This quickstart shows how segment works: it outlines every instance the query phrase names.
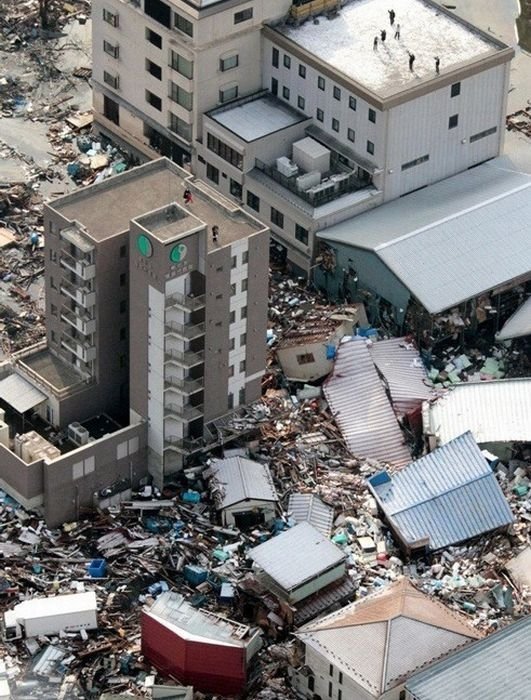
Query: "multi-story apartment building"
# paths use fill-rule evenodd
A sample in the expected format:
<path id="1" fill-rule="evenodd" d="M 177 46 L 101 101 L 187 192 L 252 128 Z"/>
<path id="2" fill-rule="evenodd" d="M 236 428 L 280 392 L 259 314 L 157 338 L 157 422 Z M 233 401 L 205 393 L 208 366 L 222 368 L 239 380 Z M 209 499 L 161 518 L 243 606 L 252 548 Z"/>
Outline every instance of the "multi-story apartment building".
<path id="1" fill-rule="evenodd" d="M 315 233 L 375 206 L 462 171 L 499 154 L 502 148 L 510 63 L 514 51 L 431 0 L 397 0 L 392 4 L 396 16 L 391 26 L 385 0 L 300 0 L 293 2 L 200 3 L 174 1 L 166 6 L 164 41 L 190 47 L 186 59 L 194 62 L 195 77 L 185 87 L 190 140 L 185 148 L 192 151 L 192 169 L 271 226 L 273 240 L 296 268 L 308 273 L 316 252 Z M 138 141 L 172 151 L 166 140 L 151 139 L 151 127 L 176 143 L 175 133 L 168 130 L 174 103 L 162 101 L 154 112 L 146 81 L 152 80 L 150 42 L 137 37 L 153 19 L 152 0 L 145 0 L 133 10 L 125 1 L 109 0 L 115 9 L 98 0 L 94 13 L 94 63 L 96 123 L 141 151 Z M 136 61 L 121 62 L 104 53 L 104 28 L 126 44 L 136 35 Z M 122 73 L 118 89 L 104 80 L 113 63 Z M 124 25 L 108 28 L 105 11 L 124 14 Z M 135 102 L 137 125 L 130 124 L 126 105 Z M 119 129 L 108 117 L 124 113 Z M 114 103 L 111 112 L 103 108 L 103 96 Z M 170 75 L 167 92 L 174 94 Z M 168 61 L 175 63 L 170 45 Z"/>
<path id="2" fill-rule="evenodd" d="M 11 363 L 0 364 L 0 397 L 8 407 L 9 432 L 0 420 L 0 485 L 26 506 L 43 506 L 51 523 L 65 517 L 77 517 L 79 506 L 92 504 L 94 495 L 120 478 L 132 483 L 149 471 L 160 486 L 168 474 L 179 469 L 190 454 L 222 441 L 231 431 L 221 436 L 216 421 L 230 415 L 236 409 L 259 398 L 265 362 L 268 289 L 268 228 L 226 198 L 167 159 L 160 159 L 60 198 L 45 207 L 47 341 L 17 354 Z M 18 449 L 14 433 L 32 427 L 39 451 Z M 64 499 L 54 492 L 61 481 Z M 55 433 L 54 446 L 46 439 Z"/>

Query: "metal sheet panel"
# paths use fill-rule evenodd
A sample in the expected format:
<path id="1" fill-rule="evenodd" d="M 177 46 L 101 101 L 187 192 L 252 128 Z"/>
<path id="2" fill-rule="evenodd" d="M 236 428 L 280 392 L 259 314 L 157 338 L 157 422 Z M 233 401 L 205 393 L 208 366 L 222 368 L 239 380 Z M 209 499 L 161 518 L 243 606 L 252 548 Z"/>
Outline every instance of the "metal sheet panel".
<path id="1" fill-rule="evenodd" d="M 376 479 L 369 479 L 369 488 L 377 499 L 388 521 L 399 534 L 402 540 L 410 545 L 428 538 L 430 549 L 435 550 L 463 541 L 509 524 L 513 521 L 511 510 L 496 479 L 471 433 L 466 433 L 415 462 L 394 475 L 389 480 L 378 483 Z"/>
<path id="2" fill-rule="evenodd" d="M 46 401 L 47 397 L 22 377 L 17 374 L 12 374 L 0 381 L 0 398 L 8 403 L 19 413 L 23 413 Z"/>
<path id="3" fill-rule="evenodd" d="M 307 118 L 289 106 L 269 95 L 257 99 L 238 103 L 233 106 L 229 106 L 212 112 L 209 116 L 218 123 L 228 129 L 246 142 L 250 142 L 302 121 Z"/>
<path id="4" fill-rule="evenodd" d="M 531 379 L 522 378 L 484 382 L 471 382 L 458 385 L 430 406 L 428 410 L 428 424 L 425 429 L 436 436 L 440 444 L 444 444 L 467 431 L 471 431 L 478 443 L 524 441 L 531 441 Z"/>
<path id="5" fill-rule="evenodd" d="M 531 618 L 529 616 L 480 641 L 475 643 L 437 664 L 411 678 L 406 684 L 406 688 L 416 700 L 498 700 L 502 698 L 513 700 L 529 700 L 531 684 L 531 669 L 529 663 L 531 656 Z"/>
<path id="6" fill-rule="evenodd" d="M 504 340 L 531 335 L 531 297 L 529 297 L 514 313 L 506 322 L 497 335 L 497 340 Z"/>
<path id="7" fill-rule="evenodd" d="M 325 395 L 335 419 L 339 426 L 349 449 L 356 457 L 373 459 L 399 466 L 407 464 L 411 459 L 411 455 L 405 444 L 405 440 L 382 383 L 376 370 L 365 341 L 360 338 L 340 344 L 332 376 L 327 380 L 323 387 Z"/>
<path id="8" fill-rule="evenodd" d="M 218 490 L 218 501 L 221 509 L 249 499 L 276 502 L 278 498 L 268 466 L 248 459 L 237 456 L 214 461 L 210 468 L 213 478 L 210 486 L 215 486 Z"/>
<path id="9" fill-rule="evenodd" d="M 309 493 L 294 493 L 290 495 L 288 505 L 288 511 L 297 523 L 307 521 L 326 537 L 330 537 L 331 533 L 334 516 L 334 509 L 326 504 L 316 495 Z"/>

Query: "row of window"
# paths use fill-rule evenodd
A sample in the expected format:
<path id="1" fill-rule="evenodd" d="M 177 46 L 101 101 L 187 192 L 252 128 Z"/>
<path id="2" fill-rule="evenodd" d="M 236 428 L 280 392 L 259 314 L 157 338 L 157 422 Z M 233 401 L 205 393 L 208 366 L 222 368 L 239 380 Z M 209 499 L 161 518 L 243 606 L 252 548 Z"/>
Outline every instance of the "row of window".
<path id="1" fill-rule="evenodd" d="M 243 169 L 243 156 L 234 149 L 229 146 L 219 139 L 215 137 L 210 133 L 207 134 L 207 148 L 235 167 L 241 170 Z"/>
<path id="2" fill-rule="evenodd" d="M 472 143 L 488 136 L 497 133 L 497 127 L 492 127 L 485 130 L 477 133 L 473 135 L 469 138 L 470 143 Z M 406 163 L 402 164 L 401 169 L 403 171 L 407 170 L 425 162 L 429 161 L 429 154 L 427 154 Z M 454 126 L 457 126 L 457 116 L 459 115 L 454 115 L 454 117 L 450 117 L 450 120 L 454 119 L 455 122 Z M 449 124 L 449 129 L 454 127 Z M 452 125 L 454 122 L 451 121 Z"/>
<path id="3" fill-rule="evenodd" d="M 245 278 L 241 280 L 240 291 L 242 292 L 246 292 L 248 288 L 248 280 L 249 279 Z M 230 297 L 235 296 L 237 293 L 237 283 L 232 283 L 231 286 Z"/>
<path id="4" fill-rule="evenodd" d="M 246 396 L 245 389 L 244 387 L 239 390 L 239 404 L 237 405 L 244 405 L 246 402 Z M 234 408 L 234 397 L 233 393 L 229 393 L 228 396 L 228 402 L 227 406 L 229 410 Z"/>
<path id="5" fill-rule="evenodd" d="M 239 372 L 243 374 L 246 370 L 246 362 L 245 360 L 241 360 L 239 364 Z M 230 365 L 228 375 L 229 373 L 229 378 L 234 376 L 234 372 L 235 370 L 234 365 Z"/>
<path id="6" fill-rule="evenodd" d="M 273 207 L 270 208 L 270 219 L 272 223 L 282 229 L 284 228 L 284 214 Z M 305 228 L 298 224 L 295 224 L 295 239 L 307 246 L 309 237 L 309 231 Z M 248 189 L 246 199 L 247 205 L 255 211 L 260 213 L 260 198 Z"/>

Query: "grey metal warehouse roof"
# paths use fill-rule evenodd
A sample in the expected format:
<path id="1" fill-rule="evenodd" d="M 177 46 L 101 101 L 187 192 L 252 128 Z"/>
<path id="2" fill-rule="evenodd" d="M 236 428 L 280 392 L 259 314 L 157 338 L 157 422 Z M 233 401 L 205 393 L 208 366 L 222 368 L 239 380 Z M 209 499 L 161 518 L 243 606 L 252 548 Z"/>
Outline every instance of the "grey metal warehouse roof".
<path id="1" fill-rule="evenodd" d="M 338 547 L 307 522 L 303 522 L 250 550 L 249 556 L 260 568 L 286 591 L 292 590 L 313 579 L 328 569 L 340 564 L 344 561 L 345 555 Z"/>
<path id="2" fill-rule="evenodd" d="M 411 678 L 405 685 L 415 700 L 529 700 L 531 693 L 531 615 L 480 641 L 472 644 L 437 664 Z"/>
<path id="3" fill-rule="evenodd" d="M 308 522 L 312 525 L 324 535 L 330 538 L 334 516 L 334 509 L 322 501 L 319 497 L 314 494 L 308 493 L 292 493 L 289 498 L 288 507 L 288 511 L 297 523 L 304 522 Z"/>
<path id="4" fill-rule="evenodd" d="M 529 243 L 529 222 L 531 218 L 531 176 L 503 169 L 504 160 L 499 159 L 494 163 L 484 164 L 325 230 L 317 234 L 323 239 L 372 250 L 431 313 L 436 313 L 527 273 L 531 270 L 531 247 Z"/>
<path id="5" fill-rule="evenodd" d="M 249 499 L 276 502 L 278 498 L 268 466 L 248 459 L 236 456 L 220 460 L 215 460 L 208 471 L 212 474 L 211 487 L 216 489 L 216 501 L 219 508 L 225 508 Z"/>
<path id="6" fill-rule="evenodd" d="M 379 503 L 388 521 L 404 542 L 411 546 L 427 538 L 429 549 L 435 550 L 458 543 L 509 524 L 513 521 L 511 510 L 491 469 L 481 452 L 471 433 L 467 432 L 391 476 L 384 471 L 368 479 L 369 487 Z"/>

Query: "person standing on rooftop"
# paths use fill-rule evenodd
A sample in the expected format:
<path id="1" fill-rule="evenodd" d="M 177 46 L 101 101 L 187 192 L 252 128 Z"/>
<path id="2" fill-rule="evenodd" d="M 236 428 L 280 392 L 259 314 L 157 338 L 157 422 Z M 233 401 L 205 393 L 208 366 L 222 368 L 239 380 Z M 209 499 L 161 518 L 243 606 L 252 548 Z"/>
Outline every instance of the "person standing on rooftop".
<path id="1" fill-rule="evenodd" d="M 376 36 L 374 37 L 373 46 L 373 50 L 376 51 L 378 47 L 378 37 Z"/>
<path id="2" fill-rule="evenodd" d="M 413 65 L 416 57 L 415 56 L 413 53 L 408 51 L 409 61 L 409 69 L 412 73 L 413 71 Z"/>
<path id="3" fill-rule="evenodd" d="M 434 57 L 435 61 L 435 68 L 436 74 L 439 74 L 440 72 L 440 58 L 437 56 Z"/>
<path id="4" fill-rule="evenodd" d="M 398 40 L 400 39 L 400 25 L 401 24 L 397 23 L 395 29 L 395 31 L 394 38 Z"/>
<path id="5" fill-rule="evenodd" d="M 385 42 L 386 38 L 386 30 L 384 29 L 380 31 L 380 35 L 382 43 Z"/>
<path id="6" fill-rule="evenodd" d="M 390 21 L 390 25 L 393 26 L 394 24 L 395 19 L 396 15 L 395 11 L 392 9 L 388 11 Z"/>

